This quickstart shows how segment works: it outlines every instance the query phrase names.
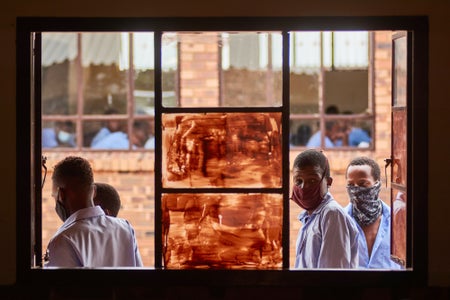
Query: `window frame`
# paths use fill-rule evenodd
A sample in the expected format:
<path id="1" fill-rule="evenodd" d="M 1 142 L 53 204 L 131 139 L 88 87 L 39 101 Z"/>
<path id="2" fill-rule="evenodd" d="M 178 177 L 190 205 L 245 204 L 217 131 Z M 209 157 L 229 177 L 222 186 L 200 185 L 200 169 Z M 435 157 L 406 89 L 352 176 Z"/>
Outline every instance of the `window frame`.
<path id="1" fill-rule="evenodd" d="M 75 280 L 81 284 L 96 286 L 101 285 L 142 284 L 158 286 L 211 284 L 219 286 L 375 286 L 425 286 L 427 282 L 427 234 L 428 148 L 428 18 L 421 16 L 406 16 L 332 17 L 229 17 L 207 18 L 59 18 L 17 17 L 16 80 L 16 150 L 17 236 L 17 282 L 32 282 L 38 285 L 67 284 Z M 413 61 L 409 79 L 411 94 L 408 98 L 408 144 L 407 149 L 409 170 L 408 175 L 408 194 L 412 204 L 408 222 L 408 229 L 411 239 L 408 244 L 413 255 L 413 269 L 399 272 L 385 271 L 341 270 L 181 270 L 144 269 L 58 269 L 46 270 L 31 268 L 30 254 L 31 244 L 31 228 L 40 224 L 31 222 L 31 215 L 37 207 L 32 207 L 30 197 L 39 200 L 39 187 L 33 188 L 41 178 L 41 171 L 37 162 L 41 161 L 41 149 L 40 124 L 41 108 L 34 103 L 33 93 L 40 93 L 39 87 L 30 85 L 33 81 L 32 50 L 31 42 L 34 32 L 53 31 L 158 31 L 195 31 L 216 31 L 265 30 L 293 31 L 312 30 L 316 31 L 361 30 L 405 30 L 413 33 L 412 49 Z M 283 133 L 283 178 L 289 178 L 289 168 L 285 167 L 289 162 L 289 133 L 286 129 Z M 155 69 L 155 101 L 160 103 L 161 91 L 160 73 Z M 159 155 L 160 133 L 157 129 L 155 155 Z M 289 91 L 289 82 L 283 85 L 283 100 Z M 160 64 L 160 57 L 155 53 L 155 66 Z M 289 120 L 282 120 L 284 128 L 288 128 Z M 161 170 L 161 164 L 156 161 L 155 170 Z M 155 114 L 155 122 L 160 124 L 159 114 Z M 155 48 L 160 47 L 160 42 L 155 40 Z M 155 224 L 155 230 L 160 229 L 160 224 Z M 159 218 L 155 210 L 155 219 Z"/>

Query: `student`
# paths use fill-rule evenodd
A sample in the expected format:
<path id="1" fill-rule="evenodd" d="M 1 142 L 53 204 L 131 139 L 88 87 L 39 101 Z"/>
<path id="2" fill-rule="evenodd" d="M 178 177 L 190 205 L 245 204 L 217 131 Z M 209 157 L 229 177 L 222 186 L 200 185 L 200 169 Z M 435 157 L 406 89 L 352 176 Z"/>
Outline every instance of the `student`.
<path id="1" fill-rule="evenodd" d="M 324 154 L 318 150 L 309 149 L 299 154 L 295 159 L 293 166 L 293 189 L 292 200 L 305 210 L 298 216 L 303 225 L 297 237 L 295 268 L 356 268 L 358 264 L 358 243 L 357 238 L 358 232 L 354 223 L 332 196 L 328 190 L 332 183 L 328 161 Z"/>
<path id="2" fill-rule="evenodd" d="M 133 149 L 139 148 L 143 148 L 149 138 L 150 132 L 150 126 L 148 122 L 140 120 L 135 120 L 133 124 L 131 133 L 129 138 L 127 133 L 121 131 L 117 131 L 109 134 L 91 146 L 93 150 L 94 149 L 129 149 L 129 142 L 131 142 Z"/>
<path id="3" fill-rule="evenodd" d="M 102 183 L 96 182 L 95 185 L 96 189 L 96 193 L 93 200 L 95 205 L 99 205 L 104 211 L 106 215 L 110 216 L 117 217 L 119 211 L 121 206 L 121 202 L 120 197 L 116 189 L 112 186 L 106 183 Z"/>
<path id="4" fill-rule="evenodd" d="M 93 199 L 95 192 L 93 173 L 89 162 L 81 157 L 69 156 L 56 164 L 52 178 L 52 194 L 56 204 L 55 211 L 64 223 L 57 231 L 48 244 L 48 262 L 45 267 L 140 267 L 142 263 L 133 228 L 126 220 L 107 216 L 99 206 L 94 206 Z"/>
<path id="5" fill-rule="evenodd" d="M 400 269 L 400 266 L 390 259 L 390 241 L 391 237 L 390 230 L 391 222 L 390 207 L 384 203 L 378 196 L 381 188 L 380 171 L 379 165 L 373 160 L 367 157 L 359 157 L 352 160 L 346 170 L 347 189 L 350 200 L 350 204 L 345 209 L 350 216 L 355 220 L 359 233 L 359 268 L 365 268 L 388 269 Z"/>

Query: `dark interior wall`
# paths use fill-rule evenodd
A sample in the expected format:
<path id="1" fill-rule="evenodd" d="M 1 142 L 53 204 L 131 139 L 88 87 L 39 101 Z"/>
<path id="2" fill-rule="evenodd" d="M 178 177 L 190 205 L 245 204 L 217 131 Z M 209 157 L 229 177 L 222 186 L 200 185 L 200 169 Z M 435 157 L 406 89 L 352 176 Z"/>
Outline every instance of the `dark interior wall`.
<path id="1" fill-rule="evenodd" d="M 0 235 L 2 239 L 0 255 L 4 258 L 0 272 L 0 291 L 7 289 L 13 294 L 16 288 L 7 288 L 16 282 L 16 202 L 28 200 L 16 198 L 16 176 L 21 170 L 16 169 L 15 94 L 16 77 L 15 44 L 16 17 L 23 16 L 91 17 L 172 16 L 318 16 L 346 16 L 351 15 L 360 16 L 425 15 L 429 17 L 429 142 L 429 163 L 428 178 L 423 178 L 429 182 L 428 207 L 428 253 L 429 257 L 428 278 L 430 286 L 450 286 L 450 242 L 448 213 L 450 206 L 445 188 L 448 178 L 450 144 L 449 139 L 444 138 L 450 125 L 448 97 L 448 70 L 450 66 L 450 58 L 448 54 L 450 30 L 450 2 L 445 0 L 428 1 L 412 0 L 407 2 L 382 0 L 368 2 L 352 0 L 334 1 L 319 0 L 315 1 L 289 0 L 249 0 L 213 1 L 185 1 L 179 0 L 152 2 L 141 0 L 131 0 L 126 3 L 82 0 L 69 2 L 50 0 L 34 1 L 19 0 L 3 3 L 0 12 L 0 31 L 3 42 L 0 48 L 0 85 L 2 93 L 0 116 L 0 125 L 4 130 L 2 154 L 6 158 L 2 165 L 1 180 L 3 184 L 2 195 L 2 208 L 0 212 Z M 425 291 L 419 288 L 405 291 L 392 289 L 370 293 L 370 289 L 361 290 L 360 294 L 370 297 L 377 295 L 381 298 L 396 299 L 402 295 L 409 298 L 428 296 L 435 292 L 439 300 L 448 295 L 448 289 L 429 289 Z M 221 297 L 222 293 L 231 299 L 233 295 L 246 295 L 251 296 L 255 289 L 231 289 L 227 291 L 205 289 L 198 290 L 206 298 Z M 272 294 L 293 297 L 309 296 L 312 291 L 295 289 L 282 290 L 278 289 Z M 191 288 L 180 288 L 178 294 L 175 288 L 171 295 L 182 295 L 186 292 L 190 292 Z M 333 290 L 321 292 L 332 298 Z M 260 291 L 259 295 L 268 295 Z"/>

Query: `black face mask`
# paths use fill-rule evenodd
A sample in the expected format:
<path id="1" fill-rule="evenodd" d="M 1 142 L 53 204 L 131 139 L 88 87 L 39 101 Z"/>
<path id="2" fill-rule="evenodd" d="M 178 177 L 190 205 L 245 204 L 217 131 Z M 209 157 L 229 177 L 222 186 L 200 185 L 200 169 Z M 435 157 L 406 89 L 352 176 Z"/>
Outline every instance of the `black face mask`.
<path id="1" fill-rule="evenodd" d="M 60 219 L 64 222 L 66 221 L 69 216 L 66 209 L 64 205 L 59 199 L 59 190 L 58 192 L 58 196 L 56 202 L 55 210 Z"/>

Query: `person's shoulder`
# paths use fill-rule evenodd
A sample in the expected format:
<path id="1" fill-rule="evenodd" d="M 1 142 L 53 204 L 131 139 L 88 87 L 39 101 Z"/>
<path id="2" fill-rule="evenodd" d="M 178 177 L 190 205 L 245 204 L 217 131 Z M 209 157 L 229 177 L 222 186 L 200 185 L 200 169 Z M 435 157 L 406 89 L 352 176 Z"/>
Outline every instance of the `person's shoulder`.
<path id="1" fill-rule="evenodd" d="M 332 216 L 339 217 L 341 216 L 348 217 L 348 215 L 344 208 L 342 208 L 338 202 L 336 200 L 332 199 L 323 207 L 322 214 L 325 215 L 332 217 Z"/>

